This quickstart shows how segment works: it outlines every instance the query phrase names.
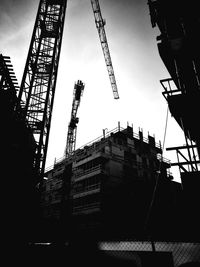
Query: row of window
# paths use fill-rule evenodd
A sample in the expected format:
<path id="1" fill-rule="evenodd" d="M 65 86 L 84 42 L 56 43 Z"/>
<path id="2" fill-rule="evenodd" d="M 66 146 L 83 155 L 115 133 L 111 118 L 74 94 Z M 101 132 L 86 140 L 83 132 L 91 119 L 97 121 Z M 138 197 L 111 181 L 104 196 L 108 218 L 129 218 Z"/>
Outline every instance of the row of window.
<path id="1" fill-rule="evenodd" d="M 99 176 L 95 176 L 91 177 L 87 179 L 81 180 L 83 181 L 76 182 L 73 186 L 73 192 L 76 193 L 92 190 L 96 189 L 100 187 L 101 181 Z"/>
<path id="2" fill-rule="evenodd" d="M 97 158 L 93 160 L 91 160 L 89 161 L 76 168 L 75 171 L 77 173 L 85 171 L 93 168 L 101 164 L 102 160 L 101 158 Z"/>
<path id="3" fill-rule="evenodd" d="M 93 167 L 85 170 L 81 169 L 75 170 L 73 174 L 73 177 L 76 179 L 82 176 L 98 171 L 101 171 L 102 169 L 102 165 L 97 165 Z"/>

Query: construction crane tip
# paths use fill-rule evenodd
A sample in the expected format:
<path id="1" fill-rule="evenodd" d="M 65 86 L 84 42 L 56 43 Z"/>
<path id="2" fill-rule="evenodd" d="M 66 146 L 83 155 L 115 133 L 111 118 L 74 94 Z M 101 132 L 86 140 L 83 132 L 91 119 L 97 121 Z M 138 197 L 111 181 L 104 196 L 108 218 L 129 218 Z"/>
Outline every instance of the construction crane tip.
<path id="1" fill-rule="evenodd" d="M 118 99 L 117 87 L 114 72 L 112 62 L 108 45 L 106 34 L 104 27 L 106 23 L 104 18 L 103 20 L 102 16 L 99 1 L 100 0 L 91 0 L 92 7 L 95 19 L 95 21 L 99 36 L 103 52 L 110 80 L 112 88 L 113 88 L 114 98 L 117 99 Z"/>

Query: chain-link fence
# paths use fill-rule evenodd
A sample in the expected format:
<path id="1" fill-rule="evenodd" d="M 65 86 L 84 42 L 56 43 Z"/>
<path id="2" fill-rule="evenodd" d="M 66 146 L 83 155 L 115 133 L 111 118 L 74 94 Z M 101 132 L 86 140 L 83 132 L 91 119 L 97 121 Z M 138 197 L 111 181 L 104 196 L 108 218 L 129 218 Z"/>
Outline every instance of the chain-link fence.
<path id="1" fill-rule="evenodd" d="M 188 262 L 195 261 L 200 263 L 200 243 L 196 243 L 174 242 L 159 242 L 139 241 L 127 242 L 121 241 L 123 242 L 101 242 L 99 245 L 100 249 L 107 251 L 115 251 L 115 254 L 119 256 L 120 258 L 120 255 L 125 256 L 124 252 L 150 251 L 163 252 L 171 252 L 173 257 L 174 267 L 178 267 L 181 264 Z"/>

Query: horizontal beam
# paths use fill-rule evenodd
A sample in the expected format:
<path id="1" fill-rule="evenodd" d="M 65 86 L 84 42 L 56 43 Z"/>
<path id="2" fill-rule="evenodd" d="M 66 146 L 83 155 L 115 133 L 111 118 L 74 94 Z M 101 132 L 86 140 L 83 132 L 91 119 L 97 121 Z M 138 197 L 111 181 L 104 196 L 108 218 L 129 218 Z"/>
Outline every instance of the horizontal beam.
<path id="1" fill-rule="evenodd" d="M 171 94 L 177 92 L 183 92 L 181 90 L 177 89 L 176 90 L 172 90 L 164 91 L 163 94 Z"/>
<path id="2" fill-rule="evenodd" d="M 198 146 L 195 145 L 191 145 L 187 146 L 182 146 L 174 147 L 166 148 L 166 151 L 175 150 L 181 149 L 194 148 Z"/>
<path id="3" fill-rule="evenodd" d="M 186 165 L 193 164 L 200 164 L 200 161 L 188 161 L 186 162 L 182 162 L 172 163 L 169 165 L 174 166 Z"/>

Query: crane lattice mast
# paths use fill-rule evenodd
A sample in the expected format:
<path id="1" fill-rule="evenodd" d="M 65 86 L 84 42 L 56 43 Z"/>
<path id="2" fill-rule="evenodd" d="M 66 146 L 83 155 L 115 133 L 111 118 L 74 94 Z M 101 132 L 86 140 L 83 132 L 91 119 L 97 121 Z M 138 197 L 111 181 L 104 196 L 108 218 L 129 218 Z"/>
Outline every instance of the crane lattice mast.
<path id="1" fill-rule="evenodd" d="M 95 19 L 95 21 L 99 36 L 103 52 L 107 68 L 110 80 L 113 93 L 115 99 L 119 99 L 119 96 L 116 81 L 113 67 L 109 49 L 104 26 L 105 26 L 105 21 L 102 17 L 100 6 L 98 0 L 91 0 L 92 7 Z"/>
<path id="2" fill-rule="evenodd" d="M 71 118 L 68 127 L 67 141 L 65 151 L 65 156 L 67 157 L 72 156 L 75 150 L 76 141 L 77 123 L 79 122 L 79 118 L 77 116 L 77 111 L 80 104 L 81 97 L 85 86 L 82 81 L 78 80 L 76 84 L 75 82 L 73 94 L 72 110 L 71 113 Z"/>
<path id="3" fill-rule="evenodd" d="M 52 112 L 55 91 L 57 76 L 60 53 L 63 33 L 64 24 L 67 2 L 67 0 L 40 0 L 30 45 L 18 97 L 20 103 L 23 108 L 24 117 L 33 133 L 36 143 L 36 151 L 34 159 L 34 167 L 41 180 L 41 178 L 44 172 L 47 150 L 49 135 Z"/>

